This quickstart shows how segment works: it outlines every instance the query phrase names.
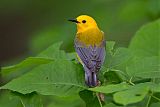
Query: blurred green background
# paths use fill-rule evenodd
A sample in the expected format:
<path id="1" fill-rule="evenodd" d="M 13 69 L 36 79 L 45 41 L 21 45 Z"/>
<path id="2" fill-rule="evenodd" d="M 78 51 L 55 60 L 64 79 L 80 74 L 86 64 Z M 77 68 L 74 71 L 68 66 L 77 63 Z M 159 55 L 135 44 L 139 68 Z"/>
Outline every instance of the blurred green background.
<path id="1" fill-rule="evenodd" d="M 11 64 L 18 61 L 18 59 L 22 59 L 28 56 L 33 56 L 50 45 L 57 41 L 63 41 L 62 49 L 64 49 L 67 51 L 74 51 L 73 46 L 73 40 L 75 35 L 76 29 L 75 25 L 67 21 L 70 18 L 74 18 L 82 14 L 86 14 L 91 16 L 96 19 L 99 26 L 105 33 L 106 39 L 116 41 L 118 46 L 127 46 L 131 39 L 131 38 L 139 28 L 141 26 L 146 23 L 154 20 L 160 17 L 160 6 L 157 6 L 160 4 L 160 0 L 47 0 L 43 1 L 37 0 L 1 0 L 0 3 L 0 65 L 6 65 Z"/>
<path id="2" fill-rule="evenodd" d="M 106 40 L 111 41 L 115 41 L 117 46 L 122 46 L 127 47 L 132 37 L 135 33 L 142 25 L 160 18 L 160 0 L 44 0 L 46 1 L 38 0 L 0 0 L 0 65 L 5 66 L 13 64 L 18 62 L 29 56 L 34 56 L 52 44 L 59 41 L 63 41 L 63 44 L 61 48 L 68 52 L 74 51 L 73 43 L 76 31 L 76 25 L 67 21 L 67 20 L 71 18 L 75 18 L 82 14 L 86 14 L 92 16 L 97 22 L 100 28 L 105 32 Z M 62 103 L 66 105 L 65 106 L 61 105 L 55 107 L 65 107 L 68 105 L 72 105 L 76 107 L 82 107 L 85 103 L 77 96 L 73 96 L 69 98 L 59 98 L 51 96 L 47 97 L 43 96 L 42 100 L 46 107 L 52 107 L 57 104 L 58 105 Z M 0 107 L 7 107 L 13 104 L 21 106 L 20 101 L 15 98 L 11 98 L 9 94 L 0 92 Z M 0 84 L 2 83 L 2 79 L 0 79 Z"/>

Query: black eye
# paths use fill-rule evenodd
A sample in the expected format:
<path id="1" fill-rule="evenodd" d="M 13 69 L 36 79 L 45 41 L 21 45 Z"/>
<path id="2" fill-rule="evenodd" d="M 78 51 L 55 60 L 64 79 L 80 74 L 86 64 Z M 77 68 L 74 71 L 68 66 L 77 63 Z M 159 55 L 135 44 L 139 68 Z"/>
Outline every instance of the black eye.
<path id="1" fill-rule="evenodd" d="M 83 20 L 82 23 L 86 23 L 86 20 Z"/>

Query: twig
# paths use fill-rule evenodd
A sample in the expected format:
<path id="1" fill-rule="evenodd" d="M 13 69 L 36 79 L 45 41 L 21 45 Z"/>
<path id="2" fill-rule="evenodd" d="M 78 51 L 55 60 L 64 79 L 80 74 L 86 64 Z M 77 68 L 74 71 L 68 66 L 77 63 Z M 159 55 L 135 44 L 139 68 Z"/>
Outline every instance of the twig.
<path id="1" fill-rule="evenodd" d="M 99 96 L 99 93 L 96 93 L 96 95 L 98 99 L 100 106 L 101 107 L 103 107 L 102 103 Z"/>

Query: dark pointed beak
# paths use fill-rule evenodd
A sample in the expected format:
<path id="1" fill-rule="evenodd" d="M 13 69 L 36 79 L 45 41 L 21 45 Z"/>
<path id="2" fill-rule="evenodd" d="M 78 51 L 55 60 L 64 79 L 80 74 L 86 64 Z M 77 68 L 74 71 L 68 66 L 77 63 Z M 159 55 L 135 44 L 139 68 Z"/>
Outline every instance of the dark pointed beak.
<path id="1" fill-rule="evenodd" d="M 70 19 L 68 21 L 74 22 L 77 23 L 81 23 L 75 19 Z"/>

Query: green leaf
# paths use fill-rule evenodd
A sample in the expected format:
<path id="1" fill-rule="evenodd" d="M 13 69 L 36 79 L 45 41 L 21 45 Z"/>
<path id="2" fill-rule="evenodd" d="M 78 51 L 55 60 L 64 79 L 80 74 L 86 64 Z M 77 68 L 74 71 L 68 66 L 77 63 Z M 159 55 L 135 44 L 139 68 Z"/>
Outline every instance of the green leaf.
<path id="1" fill-rule="evenodd" d="M 81 98 L 85 101 L 86 105 L 86 107 L 102 107 L 101 101 L 100 103 L 98 99 L 98 98 L 95 93 L 91 92 L 93 91 L 86 90 L 82 90 L 84 91 L 80 91 L 79 94 Z"/>
<path id="2" fill-rule="evenodd" d="M 120 76 L 116 74 L 118 73 L 113 71 L 109 71 L 104 74 L 105 79 L 107 82 L 107 84 L 112 84 L 110 83 L 116 84 L 122 82 L 120 81 L 124 81 L 120 79 L 122 78 L 118 77 Z"/>
<path id="3" fill-rule="evenodd" d="M 125 81 L 125 79 L 126 81 L 128 77 L 129 79 L 129 77 L 125 71 L 126 70 L 126 66 L 129 62 L 130 64 L 130 61 L 133 57 L 132 53 L 126 48 L 117 48 L 113 54 L 109 56 L 110 55 L 106 56 L 106 64 L 103 65 L 110 70 L 107 71 L 111 70 L 109 71 L 117 71 L 115 72 L 119 77 L 120 79 Z"/>
<path id="4" fill-rule="evenodd" d="M 115 53 L 114 53 L 108 62 L 108 65 L 106 65 L 110 68 L 118 68 L 124 63 L 128 61 L 132 56 L 132 55 L 128 49 L 126 48 L 119 48 L 117 49 L 116 49 Z"/>
<path id="5" fill-rule="evenodd" d="M 66 59 L 66 53 L 62 50 L 60 50 L 60 45 L 61 47 L 62 42 L 57 42 L 59 43 L 56 43 L 50 46 L 45 50 L 41 52 L 38 56 L 46 58 L 59 59 Z"/>
<path id="6" fill-rule="evenodd" d="M 118 92 L 113 95 L 114 101 L 120 104 L 121 104 L 125 105 L 139 102 L 143 100 L 147 94 L 149 90 L 149 86 L 146 84 L 141 84 L 143 83 L 136 85 L 131 88 L 130 89 Z"/>
<path id="7" fill-rule="evenodd" d="M 75 60 L 77 57 L 76 56 L 76 52 L 71 52 L 73 53 L 67 53 L 67 58 L 71 60 Z"/>
<path id="8" fill-rule="evenodd" d="M 64 60 L 56 60 L 51 62 L 48 64 L 40 65 L 40 66 L 33 69 L 33 70 L 26 74 L 18 78 L 13 80 L 0 88 L 3 89 L 7 89 L 18 92 L 24 94 L 30 93 L 35 91 L 43 95 L 50 95 L 65 96 L 77 93 L 81 90 L 86 88 L 84 84 L 84 77 L 83 73 L 84 73 L 81 67 L 77 65 L 70 61 Z"/>
<path id="9" fill-rule="evenodd" d="M 107 94 L 114 93 L 116 94 L 113 94 L 114 98 L 114 101 L 120 104 L 121 104 L 125 105 L 139 102 L 143 100 L 146 95 L 147 95 L 149 91 L 156 92 L 160 92 L 160 84 L 156 84 L 151 82 L 147 82 L 145 83 L 141 83 L 133 86 L 126 84 L 128 83 L 123 83 L 112 85 L 114 84 L 103 86 L 93 88 L 89 88 L 89 90 L 93 91 Z"/>
<path id="10" fill-rule="evenodd" d="M 155 92 L 160 92 L 160 83 L 158 84 L 151 82 L 147 83 L 146 84 L 150 87 L 150 91 Z"/>
<path id="11" fill-rule="evenodd" d="M 62 46 L 62 42 L 57 42 L 59 43 L 56 43 L 50 46 L 45 50 L 41 52 L 38 56 L 46 58 L 55 59 L 62 59 L 71 60 L 76 58 L 76 54 L 74 52 L 72 53 L 65 53 L 65 51 L 64 50 L 60 50 L 61 44 Z"/>
<path id="12" fill-rule="evenodd" d="M 160 102 L 156 102 L 158 103 L 152 103 L 150 107 L 160 107 Z"/>
<path id="13" fill-rule="evenodd" d="M 146 56 L 158 56 L 160 52 L 159 40 L 160 34 L 160 19 L 156 21 L 148 24 L 142 27 L 136 34 L 133 38 L 129 46 L 129 50 L 130 48 L 134 54 L 137 56 L 145 57 Z"/>
<path id="14" fill-rule="evenodd" d="M 20 72 L 22 75 L 25 72 L 30 70 L 37 66 L 42 64 L 46 64 L 53 60 L 58 59 L 63 59 L 70 60 L 75 59 L 76 55 L 73 53 L 66 53 L 62 50 L 59 49 L 62 43 L 63 42 L 60 42 L 56 43 L 52 45 L 48 48 L 39 54 L 38 57 L 31 57 L 27 58 L 21 62 L 15 65 L 6 67 L 2 67 L 1 74 L 2 72 L 2 76 L 5 76 L 11 73 Z"/>
<path id="15" fill-rule="evenodd" d="M 4 92 L 1 91 L 0 96 L 0 107 L 22 107 L 22 105 L 19 98 L 17 96 L 13 96 L 10 92 L 6 92 L 2 91 Z"/>
<path id="16" fill-rule="evenodd" d="M 104 104 L 106 105 L 102 107 L 121 107 L 123 106 L 118 106 L 112 103 L 108 103 L 110 104 Z"/>
<path id="17" fill-rule="evenodd" d="M 35 94 L 31 93 L 32 94 L 23 95 L 19 95 L 20 99 L 21 97 L 21 102 L 23 106 L 24 107 L 43 107 L 42 101 L 40 95 Z"/>
<path id="18" fill-rule="evenodd" d="M 43 96 L 43 102 L 46 102 L 48 106 L 45 107 L 86 107 L 83 105 L 85 105 L 84 101 L 80 98 L 78 94 L 77 95 L 64 97 L 52 96 Z"/>
<path id="19" fill-rule="evenodd" d="M 135 58 L 133 61 L 133 63 L 132 63 L 128 66 L 126 68 L 127 73 L 132 77 L 136 77 L 147 78 L 160 78 L 159 59 L 158 57 L 148 57 L 144 58 L 137 58 L 139 59 Z"/>
<path id="20" fill-rule="evenodd" d="M 97 92 L 99 92 L 107 94 L 116 92 L 128 89 L 130 87 L 132 87 L 126 83 L 121 83 L 119 84 L 114 84 L 103 86 L 93 88 L 89 88 L 89 90 Z"/>
<path id="21" fill-rule="evenodd" d="M 19 63 L 15 65 L 6 67 L 2 67 L 1 71 L 2 75 L 6 75 L 12 72 L 20 71 L 26 69 L 31 69 L 31 68 L 36 66 L 39 65 L 48 63 L 52 60 L 50 59 L 39 57 L 30 57 L 26 59 Z"/>
<path id="22" fill-rule="evenodd" d="M 106 52 L 111 53 L 111 55 L 114 48 L 115 42 L 113 41 L 107 41 L 106 44 Z"/>

